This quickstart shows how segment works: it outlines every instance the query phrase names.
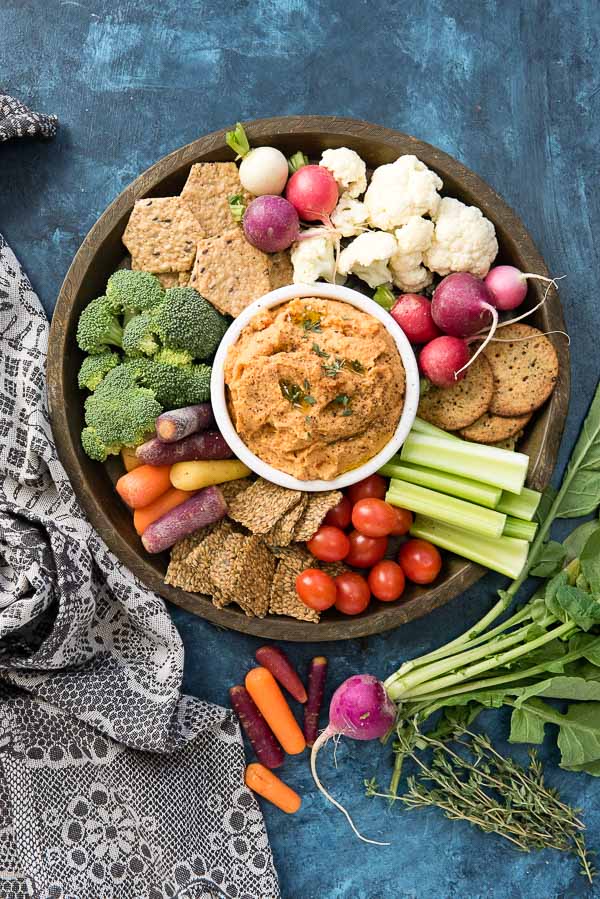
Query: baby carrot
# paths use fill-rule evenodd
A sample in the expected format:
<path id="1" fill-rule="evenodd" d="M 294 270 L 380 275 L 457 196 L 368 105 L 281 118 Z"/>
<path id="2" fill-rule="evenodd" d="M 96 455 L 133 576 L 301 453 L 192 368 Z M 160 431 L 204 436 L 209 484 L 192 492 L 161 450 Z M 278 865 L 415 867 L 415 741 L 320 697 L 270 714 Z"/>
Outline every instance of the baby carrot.
<path id="1" fill-rule="evenodd" d="M 259 763 L 251 763 L 246 767 L 245 782 L 248 787 L 256 793 L 269 801 L 288 814 L 293 814 L 301 807 L 301 797 L 265 766 Z"/>
<path id="2" fill-rule="evenodd" d="M 135 510 L 133 518 L 135 530 L 141 536 L 149 525 L 191 497 L 193 493 L 172 488 L 148 505 Z"/>
<path id="3" fill-rule="evenodd" d="M 143 465 L 122 476 L 116 483 L 116 490 L 126 504 L 135 510 L 151 504 L 170 488 L 170 466 L 159 466 Z"/>
<path id="4" fill-rule="evenodd" d="M 126 471 L 128 472 L 133 470 L 143 464 L 137 457 L 135 448 L 131 447 L 123 447 L 121 450 L 121 457 Z"/>
<path id="5" fill-rule="evenodd" d="M 306 745 L 304 737 L 279 687 L 270 671 L 263 667 L 258 667 L 250 670 L 246 676 L 245 685 L 248 692 L 284 750 L 289 754 L 297 754 L 302 752 Z"/>

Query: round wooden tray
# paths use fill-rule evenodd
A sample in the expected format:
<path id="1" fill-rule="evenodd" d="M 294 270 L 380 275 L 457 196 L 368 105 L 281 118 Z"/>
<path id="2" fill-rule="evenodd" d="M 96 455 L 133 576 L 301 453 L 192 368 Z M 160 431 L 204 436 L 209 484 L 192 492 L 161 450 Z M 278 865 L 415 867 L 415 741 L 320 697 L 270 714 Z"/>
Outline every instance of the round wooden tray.
<path id="1" fill-rule="evenodd" d="M 148 169 L 114 200 L 90 231 L 78 251 L 62 285 L 51 326 L 48 360 L 48 387 L 50 414 L 58 452 L 86 514 L 107 545 L 147 586 L 170 601 L 223 627 L 277 640 L 312 641 L 348 639 L 386 631 L 426 614 L 455 597 L 486 573 L 484 568 L 446 554 L 442 578 L 430 589 L 409 586 L 402 601 L 390 605 L 373 601 L 364 614 L 351 618 L 329 611 L 318 625 L 283 617 L 249 618 L 235 606 L 217 610 L 208 598 L 164 585 L 167 556 L 147 556 L 133 528 L 130 513 L 115 495 L 108 468 L 93 462 L 81 450 L 80 435 L 83 424 L 83 396 L 77 385 L 77 374 L 82 358 L 75 341 L 77 320 L 84 306 L 93 298 L 103 293 L 108 276 L 122 263 L 125 253 L 120 239 L 135 201 L 142 197 L 176 195 L 182 190 L 191 164 L 201 161 L 229 161 L 233 156 L 225 144 L 224 130 L 201 138 L 167 156 Z M 546 266 L 520 219 L 486 183 L 447 154 L 410 136 L 366 122 L 327 116 L 298 116 L 258 120 L 245 125 L 251 145 L 275 145 L 288 155 L 299 149 L 316 158 L 324 149 L 346 146 L 357 151 L 371 168 L 394 161 L 401 154 L 413 153 L 439 174 L 444 183 L 443 193 L 479 207 L 495 225 L 500 247 L 500 259 L 525 271 L 548 275 Z M 569 389 L 569 354 L 565 339 L 555 341 L 560 360 L 560 377 L 552 397 L 529 428 L 522 449 L 532 457 L 528 483 L 539 489 L 547 485 L 556 460 L 568 405 Z M 530 321 L 546 331 L 565 328 L 560 304 L 555 294 Z M 542 296 L 541 282 L 530 282 L 529 301 L 537 303 Z"/>

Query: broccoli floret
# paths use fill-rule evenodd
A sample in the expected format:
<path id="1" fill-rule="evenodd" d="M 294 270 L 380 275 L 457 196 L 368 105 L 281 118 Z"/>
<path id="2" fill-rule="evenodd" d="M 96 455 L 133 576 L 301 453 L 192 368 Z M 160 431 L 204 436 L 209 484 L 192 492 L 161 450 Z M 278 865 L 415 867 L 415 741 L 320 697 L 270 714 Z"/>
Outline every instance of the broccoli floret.
<path id="1" fill-rule="evenodd" d="M 112 274 L 107 283 L 106 294 L 115 311 L 125 313 L 138 313 L 150 309 L 163 301 L 165 292 L 161 284 L 153 274 L 143 271 L 134 271 L 127 269 L 121 269 Z"/>
<path id="2" fill-rule="evenodd" d="M 120 364 L 120 357 L 117 353 L 111 352 L 106 352 L 99 355 L 88 356 L 84 360 L 78 374 L 78 384 L 81 389 L 86 389 L 93 392 L 100 384 L 108 372 Z"/>
<path id="3" fill-rule="evenodd" d="M 124 329 L 122 345 L 124 351 L 129 357 L 150 356 L 157 352 L 159 345 L 152 332 L 152 318 L 148 312 L 134 316 L 127 324 Z"/>
<path id="4" fill-rule="evenodd" d="M 159 403 L 167 409 L 179 408 L 184 406 L 206 402 L 210 397 L 210 389 L 211 369 L 209 365 L 199 364 L 180 367 L 158 362 L 151 359 L 136 359 L 126 363 L 124 367 L 128 368 L 136 383 L 153 391 Z M 112 374 L 119 372 L 117 367 Z"/>
<path id="5" fill-rule="evenodd" d="M 166 291 L 164 301 L 154 309 L 152 313 L 155 325 L 155 331 L 166 349 L 181 350 L 189 352 L 194 359 L 208 359 L 214 354 L 228 327 L 228 322 L 211 304 L 194 289 L 188 288 L 171 288 Z"/>
<path id="6" fill-rule="evenodd" d="M 132 375 L 128 372 L 118 372 L 126 367 L 122 365 L 112 370 L 97 389 L 85 402 L 85 417 L 86 427 L 82 433 L 82 443 L 85 451 L 90 457 L 99 461 L 104 461 L 108 455 L 117 454 L 123 446 L 137 446 L 142 442 L 154 431 L 156 418 L 162 413 L 162 407 L 152 390 L 132 384 Z"/>
<path id="7" fill-rule="evenodd" d="M 166 349 L 162 349 L 153 357 L 155 361 L 174 366 L 183 367 L 191 365 L 193 361 L 191 354 L 187 351 L 183 350 Z"/>
<path id="8" fill-rule="evenodd" d="M 103 296 L 92 301 L 83 311 L 79 320 L 77 332 L 77 343 L 83 351 L 95 355 L 105 353 L 110 344 L 121 348 L 122 338 L 122 329 L 120 323 L 113 313 L 109 301 Z"/>

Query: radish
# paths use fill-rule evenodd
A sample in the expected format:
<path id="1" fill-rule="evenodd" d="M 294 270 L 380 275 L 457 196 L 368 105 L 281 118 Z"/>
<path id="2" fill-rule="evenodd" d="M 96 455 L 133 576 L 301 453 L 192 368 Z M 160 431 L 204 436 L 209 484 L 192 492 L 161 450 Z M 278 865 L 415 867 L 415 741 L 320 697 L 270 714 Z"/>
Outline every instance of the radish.
<path id="1" fill-rule="evenodd" d="M 344 735 L 357 740 L 372 740 L 380 738 L 392 728 L 396 715 L 396 707 L 387 694 L 384 685 L 374 676 L 366 674 L 353 676 L 344 681 L 333 694 L 329 710 L 329 724 L 316 740 L 312 748 L 310 761 L 313 778 L 317 787 L 329 801 L 345 815 L 355 834 L 363 841 L 378 845 L 390 844 L 367 839 L 361 835 L 355 826 L 347 810 L 326 791 L 319 779 L 316 769 L 316 763 L 318 752 L 330 738 Z"/>
<path id="2" fill-rule="evenodd" d="M 236 128 L 226 133 L 226 142 L 236 153 L 238 158 L 242 159 L 239 171 L 240 182 L 245 189 L 256 196 L 281 194 L 286 184 L 288 177 L 288 161 L 282 152 L 273 147 L 259 147 L 251 149 L 242 124 L 237 122 Z"/>
<path id="3" fill-rule="evenodd" d="M 419 355 L 419 366 L 422 374 L 436 386 L 442 388 L 448 388 L 466 376 L 466 368 L 469 363 L 470 355 L 467 343 L 464 339 L 450 336 L 440 336 L 427 343 Z"/>
<path id="4" fill-rule="evenodd" d="M 540 280 L 548 284 L 556 286 L 555 280 L 531 273 L 523 273 L 514 266 L 506 265 L 500 265 L 491 269 L 483 281 L 494 296 L 496 308 L 501 311 L 510 311 L 521 305 L 527 295 L 527 279 Z"/>
<path id="5" fill-rule="evenodd" d="M 485 327 L 489 327 L 489 331 L 474 354 L 467 361 L 463 367 L 455 371 L 455 378 L 475 360 L 492 338 L 498 326 L 498 313 L 495 307 L 495 298 L 491 291 L 482 280 L 467 272 L 456 272 L 445 277 L 435 289 L 432 300 L 431 311 L 434 322 L 444 333 L 454 337 L 472 337 Z"/>
<path id="6" fill-rule="evenodd" d="M 300 218 L 306 221 L 320 221 L 332 228 L 329 216 L 337 204 L 339 192 L 337 183 L 330 170 L 318 165 L 304 165 L 293 174 L 288 181 L 285 193 L 286 198 L 291 202 L 296 209 Z"/>
<path id="7" fill-rule="evenodd" d="M 298 214 L 294 206 L 286 199 L 280 196 L 270 195 L 264 195 L 256 198 L 249 204 L 243 217 L 243 227 L 245 236 L 249 243 L 261 250 L 268 253 L 278 252 L 286 249 L 299 238 L 300 226 Z"/>
<path id="8" fill-rule="evenodd" d="M 420 294 L 400 294 L 391 310 L 391 315 L 403 330 L 411 343 L 425 343 L 440 335 L 440 331 L 433 320 L 431 312 L 431 302 L 425 297 Z"/>

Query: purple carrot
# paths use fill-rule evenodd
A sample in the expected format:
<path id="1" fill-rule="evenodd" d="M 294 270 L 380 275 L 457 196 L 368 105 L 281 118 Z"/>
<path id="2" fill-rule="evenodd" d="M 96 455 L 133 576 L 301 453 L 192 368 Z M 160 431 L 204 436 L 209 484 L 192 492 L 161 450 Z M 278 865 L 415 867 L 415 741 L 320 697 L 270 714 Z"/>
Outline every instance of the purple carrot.
<path id="1" fill-rule="evenodd" d="M 303 728 L 307 746 L 312 747 L 318 737 L 320 711 L 322 706 L 328 663 L 327 657 L 320 656 L 312 659 L 309 669 L 308 680 L 308 699 L 304 709 L 304 721 Z"/>
<path id="2" fill-rule="evenodd" d="M 275 678 L 290 694 L 296 700 L 301 703 L 307 703 L 307 693 L 296 671 L 283 651 L 277 646 L 270 645 L 261 647 L 255 652 L 255 657 L 259 664 L 268 669 Z"/>
<path id="3" fill-rule="evenodd" d="M 267 723 L 248 692 L 244 686 L 238 685 L 230 688 L 229 693 L 232 706 L 240 721 L 241 725 L 253 748 L 259 761 L 268 768 L 273 769 L 282 765 L 284 760 L 284 752 Z"/>
<path id="4" fill-rule="evenodd" d="M 167 549 L 196 530 L 218 521 L 224 517 L 227 512 L 227 505 L 221 491 L 214 485 L 201 490 L 193 496 L 148 526 L 141 538 L 145 548 L 150 554 L 159 553 Z"/>
<path id="5" fill-rule="evenodd" d="M 201 460 L 214 460 L 230 458 L 234 455 L 219 431 L 206 431 L 191 435 L 177 442 L 165 443 L 157 438 L 152 438 L 137 448 L 136 455 L 141 462 L 156 466 L 171 465 L 178 462 Z"/>
<path id="6" fill-rule="evenodd" d="M 209 402 L 164 412 L 156 419 L 156 429 L 158 438 L 165 443 L 169 443 L 180 440 L 192 434 L 206 429 L 214 424 L 214 420 L 211 405 Z"/>

